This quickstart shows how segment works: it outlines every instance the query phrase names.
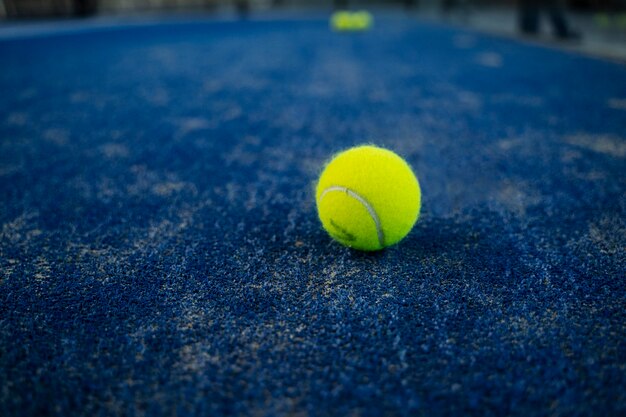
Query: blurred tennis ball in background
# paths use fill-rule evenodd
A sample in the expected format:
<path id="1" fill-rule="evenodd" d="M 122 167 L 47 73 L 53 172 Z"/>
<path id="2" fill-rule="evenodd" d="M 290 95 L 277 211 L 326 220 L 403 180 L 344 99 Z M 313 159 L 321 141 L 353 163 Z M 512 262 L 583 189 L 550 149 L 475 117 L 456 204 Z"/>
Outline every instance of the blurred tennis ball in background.
<path id="1" fill-rule="evenodd" d="M 351 26 L 351 19 L 352 17 L 350 11 L 337 11 L 332 14 L 330 21 L 330 25 L 332 29 L 340 31 L 350 30 Z"/>
<path id="2" fill-rule="evenodd" d="M 371 27 L 373 22 L 373 18 L 371 14 L 366 11 L 362 10 L 356 12 L 352 14 L 352 26 L 354 30 L 366 30 Z"/>
<path id="3" fill-rule="evenodd" d="M 330 26 L 333 30 L 340 31 L 359 31 L 368 30 L 373 24 L 373 16 L 368 12 L 363 10 L 361 11 L 353 12 L 342 10 L 341 11 L 337 11 L 332 14 L 330 20 Z"/>

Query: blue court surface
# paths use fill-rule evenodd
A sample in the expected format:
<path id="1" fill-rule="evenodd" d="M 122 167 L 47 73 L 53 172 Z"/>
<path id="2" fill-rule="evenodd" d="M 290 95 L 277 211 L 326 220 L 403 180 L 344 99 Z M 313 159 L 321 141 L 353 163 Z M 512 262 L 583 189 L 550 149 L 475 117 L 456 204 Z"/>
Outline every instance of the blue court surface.
<path id="1" fill-rule="evenodd" d="M 338 34 L 329 30 L 327 16 L 230 21 L 193 18 L 110 25 L 62 23 L 40 31 L 17 31 L 0 38 L 0 416 L 109 416 L 614 416 L 626 414 L 626 66 L 614 63 L 390 14 L 378 18 L 371 32 Z M 335 152 L 364 142 L 394 149 L 412 165 L 423 190 L 423 208 L 417 225 L 402 243 L 377 253 L 354 252 L 333 241 L 319 225 L 313 188 L 324 164 Z"/>

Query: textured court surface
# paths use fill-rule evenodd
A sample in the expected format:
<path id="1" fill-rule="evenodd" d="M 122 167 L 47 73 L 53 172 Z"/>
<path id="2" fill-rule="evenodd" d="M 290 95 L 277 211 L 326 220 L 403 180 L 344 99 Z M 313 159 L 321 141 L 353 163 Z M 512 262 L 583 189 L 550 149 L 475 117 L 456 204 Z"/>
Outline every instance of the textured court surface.
<path id="1" fill-rule="evenodd" d="M 0 42 L 0 415 L 261 416 L 462 416 L 608 416 L 626 413 L 626 224 L 626 68 L 616 64 L 418 22 L 397 15 L 380 19 L 372 32 L 353 35 L 332 34 L 323 19 L 239 22 L 179 22 L 68 31 L 54 35 L 12 36 Z M 319 225 L 314 204 L 314 182 L 325 160 L 338 150 L 367 141 L 394 149 L 412 164 L 423 185 L 423 211 L 418 225 L 402 244 L 374 255 L 356 253 L 332 242 Z"/>

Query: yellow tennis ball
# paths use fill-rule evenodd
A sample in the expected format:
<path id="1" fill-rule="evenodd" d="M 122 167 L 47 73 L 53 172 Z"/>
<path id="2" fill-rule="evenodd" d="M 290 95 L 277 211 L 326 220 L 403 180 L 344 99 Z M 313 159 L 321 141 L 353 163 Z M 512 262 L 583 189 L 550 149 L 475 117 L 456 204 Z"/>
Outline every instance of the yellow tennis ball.
<path id="1" fill-rule="evenodd" d="M 352 26 L 352 16 L 350 12 L 346 11 L 336 11 L 331 15 L 330 24 L 331 28 L 338 31 L 351 30 Z"/>
<path id="2" fill-rule="evenodd" d="M 357 30 L 366 30 L 371 27 L 373 22 L 373 18 L 371 14 L 364 10 L 360 10 L 362 11 L 354 12 L 352 15 L 351 21 L 352 25 L 352 29 Z"/>
<path id="3" fill-rule="evenodd" d="M 318 214 L 324 228 L 335 240 L 351 248 L 367 251 L 373 251 L 382 249 L 398 242 L 408 234 L 417 220 L 421 205 L 421 193 L 418 181 L 408 164 L 399 156 L 392 151 L 377 147 L 367 145 L 352 148 L 338 154 L 328 163 L 321 175 L 316 188 L 316 198 Z"/>

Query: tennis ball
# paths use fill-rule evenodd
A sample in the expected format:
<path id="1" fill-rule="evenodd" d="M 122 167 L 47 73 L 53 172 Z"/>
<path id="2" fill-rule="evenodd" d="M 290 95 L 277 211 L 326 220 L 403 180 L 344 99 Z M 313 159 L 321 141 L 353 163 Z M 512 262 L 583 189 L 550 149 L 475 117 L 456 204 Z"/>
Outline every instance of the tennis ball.
<path id="1" fill-rule="evenodd" d="M 341 31 L 346 30 L 350 30 L 352 26 L 352 16 L 350 12 L 346 11 L 338 11 L 331 14 L 330 24 L 331 28 L 335 30 Z"/>
<path id="2" fill-rule="evenodd" d="M 342 11 L 337 11 L 332 14 L 330 20 L 330 24 L 331 28 L 337 31 L 357 31 L 366 30 L 370 28 L 373 22 L 373 18 L 371 14 L 364 10 L 352 13 L 352 12 L 341 10 Z"/>
<path id="3" fill-rule="evenodd" d="M 319 217 L 324 228 L 335 240 L 351 248 L 367 251 L 379 250 L 399 242 L 409 233 L 418 218 L 421 205 L 421 193 L 418 181 L 408 164 L 399 156 L 392 151 L 374 146 L 366 145 L 352 148 L 338 154 L 326 165 L 319 179 L 316 189 L 316 200 Z"/>
<path id="4" fill-rule="evenodd" d="M 372 16 L 368 11 L 361 10 L 352 14 L 351 19 L 351 26 L 353 30 L 366 30 L 370 28 L 372 24 L 373 20 Z"/>

